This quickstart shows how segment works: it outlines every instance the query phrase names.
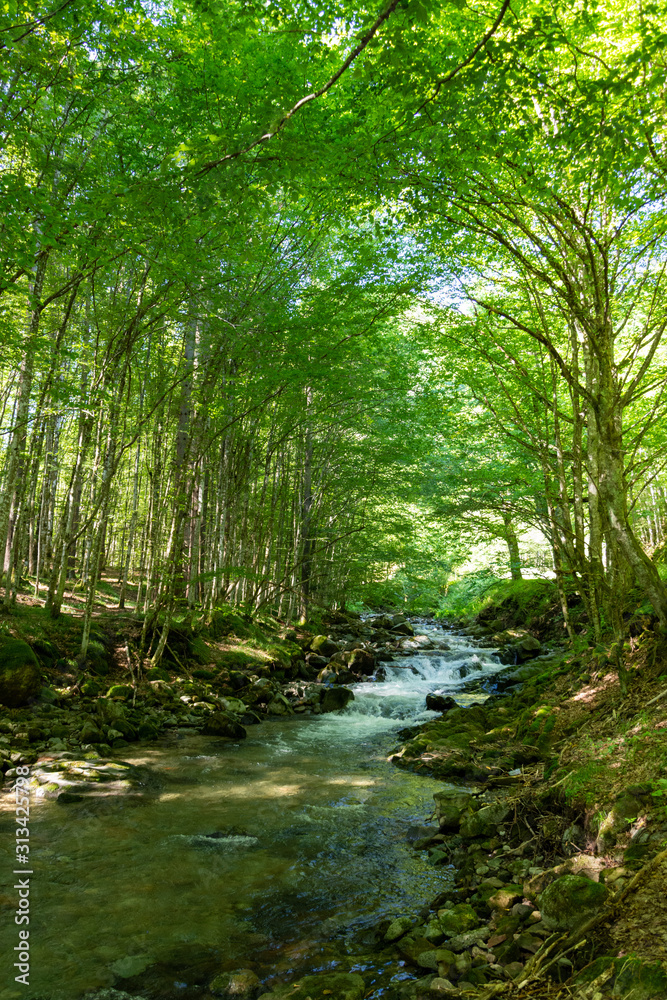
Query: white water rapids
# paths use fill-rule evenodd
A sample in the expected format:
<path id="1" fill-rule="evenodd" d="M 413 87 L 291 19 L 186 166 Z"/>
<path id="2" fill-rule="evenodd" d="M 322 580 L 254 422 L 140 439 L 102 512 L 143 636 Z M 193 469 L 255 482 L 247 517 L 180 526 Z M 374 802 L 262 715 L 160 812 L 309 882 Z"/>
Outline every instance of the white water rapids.
<path id="1" fill-rule="evenodd" d="M 409 648 L 408 655 L 397 655 L 393 661 L 382 663 L 387 679 L 354 685 L 355 701 L 350 704 L 342 717 L 348 726 L 354 717 L 356 723 L 361 724 L 359 716 L 377 720 L 374 727 L 378 730 L 394 728 L 397 722 L 416 724 L 438 715 L 426 709 L 426 695 L 430 693 L 454 697 L 461 706 L 481 699 L 479 693 L 469 693 L 462 689 L 473 680 L 484 680 L 503 668 L 492 649 L 481 648 L 469 637 L 446 632 L 434 625 L 419 625 L 417 631 L 427 636 L 434 649 L 420 648 L 419 635 L 414 639 L 407 639 L 402 645 Z M 366 725 L 366 732 L 373 732 L 374 725 L 369 721 Z M 437 648 L 445 644 L 449 649 Z"/>

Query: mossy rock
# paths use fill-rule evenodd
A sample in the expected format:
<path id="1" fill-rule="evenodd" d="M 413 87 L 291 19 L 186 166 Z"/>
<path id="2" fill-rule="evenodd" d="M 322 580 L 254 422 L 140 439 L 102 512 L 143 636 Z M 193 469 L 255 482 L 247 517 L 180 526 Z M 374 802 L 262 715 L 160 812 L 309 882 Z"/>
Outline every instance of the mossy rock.
<path id="1" fill-rule="evenodd" d="M 11 708 L 19 707 L 28 704 L 30 700 L 38 695 L 43 685 L 40 665 L 35 654 L 29 645 L 21 640 L 9 639 L 0 648 L 0 703 Z"/>
<path id="2" fill-rule="evenodd" d="M 192 670 L 192 676 L 196 678 L 206 680 L 210 680 L 214 679 L 217 675 L 216 671 L 206 669 L 202 668 L 199 668 Z"/>
<path id="3" fill-rule="evenodd" d="M 158 727 L 148 722 L 142 722 L 139 726 L 137 732 L 138 738 L 143 739 L 153 739 L 157 736 L 159 731 Z"/>
<path id="4" fill-rule="evenodd" d="M 479 918 L 475 910 L 470 904 L 464 903 L 456 904 L 452 909 L 440 912 L 438 917 L 441 928 L 444 934 L 449 938 L 475 928 L 479 925 Z"/>
<path id="5" fill-rule="evenodd" d="M 109 665 L 106 660 L 93 658 L 95 659 L 87 659 L 87 668 L 97 676 L 104 677 L 108 675 L 110 671 Z"/>
<path id="6" fill-rule="evenodd" d="M 108 690 L 106 696 L 108 698 L 115 698 L 127 701 L 132 699 L 133 693 L 133 688 L 129 685 L 123 685 L 117 684 L 111 686 Z"/>
<path id="7" fill-rule="evenodd" d="M 542 892 L 539 898 L 540 909 L 545 928 L 572 931 L 595 914 L 604 906 L 608 893 L 607 888 L 601 883 L 597 883 L 581 876 L 573 875 L 565 875 L 558 878 Z"/>
<path id="8" fill-rule="evenodd" d="M 104 686 L 102 682 L 94 678 L 87 678 L 81 685 L 81 693 L 88 697 L 94 697 L 100 694 L 104 690 Z"/>
<path id="9" fill-rule="evenodd" d="M 57 702 L 59 697 L 56 691 L 52 687 L 44 686 L 39 693 L 39 699 L 41 703 L 53 705 Z"/>
<path id="10" fill-rule="evenodd" d="M 335 642 L 324 635 L 317 635 L 312 640 L 310 644 L 310 648 L 313 653 L 326 657 L 330 657 L 339 651 L 339 645 Z"/>
<path id="11" fill-rule="evenodd" d="M 211 615 L 209 623 L 204 628 L 215 640 L 229 635 L 234 635 L 240 638 L 248 638 L 252 633 L 252 628 L 245 622 L 241 616 L 231 610 L 223 609 L 215 609 Z"/>
<path id="12" fill-rule="evenodd" d="M 36 639 L 32 641 L 32 649 L 36 654 L 47 666 L 61 658 L 61 653 L 55 644 L 45 639 Z"/>
<path id="13" fill-rule="evenodd" d="M 632 956 L 626 957 L 601 956 L 579 973 L 575 978 L 574 983 L 583 986 L 588 985 L 613 966 L 614 970 L 612 975 L 604 985 L 610 996 L 622 1000 L 657 1000 L 657 998 L 667 997 L 667 974 L 659 962 L 648 963 Z"/>
<path id="14" fill-rule="evenodd" d="M 152 667 L 147 670 L 146 675 L 147 680 L 151 681 L 160 680 L 167 682 L 170 680 L 170 675 L 163 667 L 157 666 L 156 667 Z"/>

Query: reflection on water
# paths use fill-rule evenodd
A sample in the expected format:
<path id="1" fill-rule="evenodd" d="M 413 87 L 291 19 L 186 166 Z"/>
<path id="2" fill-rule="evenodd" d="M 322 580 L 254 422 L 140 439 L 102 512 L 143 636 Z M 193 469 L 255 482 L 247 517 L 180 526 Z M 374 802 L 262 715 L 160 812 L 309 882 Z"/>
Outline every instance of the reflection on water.
<path id="1" fill-rule="evenodd" d="M 439 656 L 433 652 L 388 665 L 386 682 L 357 685 L 356 699 L 343 714 L 275 720 L 250 729 L 248 739 L 236 746 L 182 730 L 147 748 L 134 747 L 126 759 L 148 765 L 160 779 L 160 787 L 142 799 L 106 798 L 61 806 L 47 800 L 32 803 L 31 990 L 15 983 L 6 963 L 1 1000 L 45 994 L 55 1000 L 70 1000 L 95 987 L 115 986 L 150 997 L 195 997 L 216 971 L 251 966 L 263 980 L 333 966 L 347 955 L 347 967 L 364 967 L 355 938 L 382 918 L 420 907 L 446 886 L 447 869 L 432 867 L 405 844 L 406 826 L 426 821 L 438 782 L 393 768 L 385 759 L 395 743 L 393 733 L 407 722 L 433 714 L 422 711 L 427 690 L 455 692 L 462 682 L 457 668 L 477 655 L 482 671 L 497 669 L 487 653 L 458 641 L 459 648 Z M 11 954 L 18 937 L 12 914 L 16 905 L 10 881 L 1 898 L 7 915 L 0 936 L 3 954 Z M 5 794 L 1 824 L 4 871 L 12 872 L 13 824 Z"/>

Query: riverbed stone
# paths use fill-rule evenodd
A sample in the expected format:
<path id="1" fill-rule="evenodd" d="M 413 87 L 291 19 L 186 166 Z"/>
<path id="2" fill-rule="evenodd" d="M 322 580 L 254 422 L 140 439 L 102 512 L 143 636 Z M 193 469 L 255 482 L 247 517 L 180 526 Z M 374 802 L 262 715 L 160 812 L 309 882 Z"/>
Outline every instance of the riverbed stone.
<path id="1" fill-rule="evenodd" d="M 352 973 L 320 973 L 305 977 L 296 983 L 283 986 L 274 987 L 272 992 L 261 996 L 258 1000 L 280 1000 L 289 996 L 289 1000 L 363 1000 L 365 989 L 364 979 L 359 975 Z"/>
<path id="2" fill-rule="evenodd" d="M 459 707 L 453 697 L 432 693 L 428 693 L 426 696 L 426 707 L 428 710 L 437 711 L 442 713 Z"/>
<path id="3" fill-rule="evenodd" d="M 114 962 L 110 967 L 111 971 L 120 978 L 131 978 L 140 974 L 152 965 L 154 960 L 150 956 L 143 954 L 137 955 L 127 956 Z"/>
<path id="4" fill-rule="evenodd" d="M 369 651 L 359 648 L 351 651 L 348 662 L 349 669 L 355 673 L 370 676 L 374 673 L 376 664 L 374 655 Z"/>
<path id="5" fill-rule="evenodd" d="M 293 714 L 293 710 L 289 701 L 281 694 L 276 694 L 271 700 L 267 706 L 267 711 L 269 715 L 283 716 Z"/>
<path id="6" fill-rule="evenodd" d="M 553 930 L 573 930 L 598 912 L 603 907 L 608 894 L 607 888 L 601 883 L 594 882 L 587 878 L 575 875 L 565 875 L 558 878 L 548 886 L 540 896 L 539 900 L 544 926 Z"/>
<path id="7" fill-rule="evenodd" d="M 29 645 L 23 641 L 12 638 L 4 642 L 0 647 L 0 703 L 11 708 L 21 707 L 37 696 L 42 687 L 41 669 L 37 657 Z"/>
<path id="8" fill-rule="evenodd" d="M 448 788 L 434 794 L 435 808 L 440 830 L 457 830 L 460 826 L 462 817 L 475 801 L 474 797 L 471 793 L 455 788 Z"/>
<path id="9" fill-rule="evenodd" d="M 322 689 L 320 700 L 320 707 L 322 712 L 326 712 L 339 711 L 345 708 L 350 701 L 354 700 L 354 693 L 348 688 L 339 686 L 330 688 Z"/>
<path id="10" fill-rule="evenodd" d="M 209 985 L 209 991 L 213 996 L 225 998 L 225 1000 L 254 1000 L 262 990 L 261 981 L 253 971 L 248 969 L 241 969 L 230 972 L 225 972 L 217 975 Z"/>
<path id="11" fill-rule="evenodd" d="M 202 728 L 202 733 L 205 735 L 235 739 L 244 739 L 247 735 L 245 728 L 238 723 L 234 718 L 226 713 L 220 712 L 215 712 L 206 719 Z"/>
<path id="12" fill-rule="evenodd" d="M 540 641 L 532 635 L 528 635 L 516 643 L 514 647 L 516 651 L 518 659 L 524 661 L 536 657 L 541 652 L 542 648 Z"/>
<path id="13" fill-rule="evenodd" d="M 502 801 L 498 801 L 483 807 L 476 812 L 469 812 L 463 815 L 460 826 L 460 834 L 467 839 L 479 836 L 488 836 L 496 832 L 497 827 L 503 822 L 510 813 L 510 807 Z"/>
<path id="14" fill-rule="evenodd" d="M 457 935 L 451 938 L 447 942 L 447 948 L 454 952 L 462 952 L 476 944 L 484 944 L 492 934 L 493 930 L 488 926 L 484 925 Z"/>

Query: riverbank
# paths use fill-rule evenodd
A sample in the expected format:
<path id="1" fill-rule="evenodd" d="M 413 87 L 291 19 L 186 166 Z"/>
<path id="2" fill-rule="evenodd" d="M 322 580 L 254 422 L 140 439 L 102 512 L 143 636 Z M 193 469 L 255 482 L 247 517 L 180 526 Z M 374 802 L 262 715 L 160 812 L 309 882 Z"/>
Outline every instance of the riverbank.
<path id="1" fill-rule="evenodd" d="M 500 648 L 503 659 L 525 662 L 481 677 L 473 656 L 468 677 L 468 708 L 431 694 L 430 705 L 443 713 L 404 734 L 391 759 L 396 765 L 448 782 L 436 796 L 436 823 L 412 833 L 415 848 L 447 886 L 427 907 L 389 917 L 364 937 L 365 967 L 384 966 L 386 986 L 371 995 L 403 1000 L 441 996 L 531 996 L 538 987 L 548 996 L 621 996 L 630 976 L 637 1000 L 660 997 L 664 985 L 658 965 L 665 939 L 661 916 L 660 868 L 649 867 L 667 837 L 658 783 L 665 761 L 664 700 L 649 701 L 661 691 L 660 662 L 643 637 L 628 668 L 628 695 L 621 697 L 618 676 L 601 650 L 544 655 L 538 630 L 499 629 L 499 621 L 472 624 L 479 650 Z M 176 632 L 168 678 L 141 676 L 126 660 L 134 626 L 107 619 L 96 623 L 97 662 L 44 665 L 55 639 L 35 636 L 15 621 L 13 641 L 31 640 L 31 649 L 41 655 L 40 678 L 52 681 L 31 705 L 2 712 L 5 787 L 11 787 L 17 767 L 31 765 L 33 795 L 73 806 L 101 794 L 131 798 L 150 795 L 152 769 L 124 762 L 137 738 L 141 747 L 168 732 L 200 732 L 233 744 L 261 718 L 320 715 L 349 701 L 351 687 L 408 667 L 415 655 L 447 655 L 447 635 L 418 635 L 404 616 L 378 616 L 372 623 L 346 616 L 329 619 L 319 636 L 269 623 L 260 627 L 228 612 L 194 630 Z M 571 878 L 573 891 L 594 896 L 595 907 L 576 905 L 596 922 L 580 945 L 579 931 L 544 904 L 543 893 Z M 366 996 L 368 977 L 352 970 L 305 982 L 303 996 Z M 263 987 L 250 968 L 244 980 L 211 979 L 201 996 L 257 996 Z M 292 983 L 274 986 L 271 997 L 302 996 Z M 72 644 L 76 643 L 76 623 L 69 622 Z M 642 969 L 627 958 L 636 953 Z M 635 993 L 644 976 L 645 992 Z"/>
<path id="2" fill-rule="evenodd" d="M 457 873 L 454 891 L 431 902 L 428 916 L 409 915 L 385 932 L 413 967 L 423 969 L 423 979 L 400 992 L 402 1000 L 432 997 L 523 997 L 654 1000 L 667 997 L 667 907 L 664 896 L 667 872 L 667 716 L 665 665 L 660 641 L 644 626 L 624 648 L 623 672 L 618 669 L 617 650 L 601 646 L 556 654 L 498 675 L 484 704 L 463 708 L 455 707 L 405 735 L 392 758 L 396 764 L 455 783 L 434 796 L 437 828 L 417 845 L 438 865 L 452 865 Z M 472 628 L 481 640 L 497 646 L 507 637 L 506 622 L 487 615 Z"/>

